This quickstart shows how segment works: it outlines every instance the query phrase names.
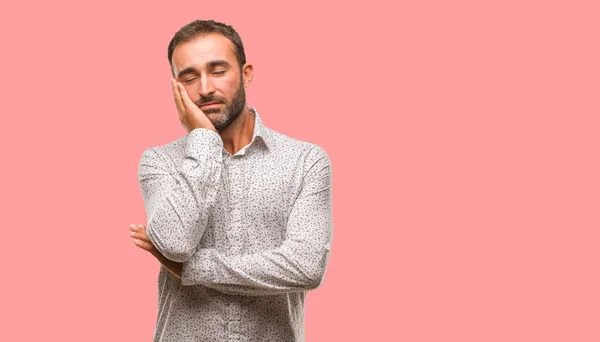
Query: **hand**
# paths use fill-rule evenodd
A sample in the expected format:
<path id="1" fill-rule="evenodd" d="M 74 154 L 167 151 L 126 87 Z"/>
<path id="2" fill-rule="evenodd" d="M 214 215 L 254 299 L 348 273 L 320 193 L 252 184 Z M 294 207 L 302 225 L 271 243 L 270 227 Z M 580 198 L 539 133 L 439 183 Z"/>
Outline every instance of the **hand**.
<path id="1" fill-rule="evenodd" d="M 130 235 L 133 239 L 134 244 L 139 247 L 149 252 L 156 257 L 160 253 L 154 246 L 150 240 L 146 233 L 146 225 L 135 225 L 133 224 L 129 226 L 130 230 Z"/>
<path id="2" fill-rule="evenodd" d="M 146 233 L 146 225 L 136 225 L 132 224 L 129 226 L 131 233 L 130 231 L 130 235 L 133 239 L 135 245 L 149 252 L 158 259 L 160 263 L 164 265 L 170 272 L 178 278 L 181 279 L 182 269 L 182 263 L 178 263 L 174 261 L 168 259 L 157 250 L 154 246 Z"/>
<path id="3" fill-rule="evenodd" d="M 182 125 L 189 132 L 196 128 L 206 128 L 218 133 L 216 129 L 210 120 L 190 98 L 184 86 L 173 78 L 171 78 L 174 100 L 179 114 L 179 118 Z"/>

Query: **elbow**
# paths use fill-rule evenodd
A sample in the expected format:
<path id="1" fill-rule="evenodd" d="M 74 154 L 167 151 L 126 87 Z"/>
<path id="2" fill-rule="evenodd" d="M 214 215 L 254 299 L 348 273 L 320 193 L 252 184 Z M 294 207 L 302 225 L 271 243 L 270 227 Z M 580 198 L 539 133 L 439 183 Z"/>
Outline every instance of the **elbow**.
<path id="1" fill-rule="evenodd" d="M 325 275 L 329 258 L 329 249 L 324 249 L 322 253 L 321 252 L 317 259 L 319 261 L 315 263 L 313 267 L 309 268 L 309 269 L 305 274 L 305 280 L 303 286 L 307 291 L 316 289 L 320 287 L 325 277 Z"/>
<path id="2" fill-rule="evenodd" d="M 311 278 L 305 283 L 304 287 L 303 287 L 305 291 L 308 291 L 316 289 L 321 286 L 323 278 Z"/>
<path id="3" fill-rule="evenodd" d="M 308 276 L 305 282 L 305 289 L 308 290 L 312 290 L 316 289 L 321 286 L 325 276 L 325 272 L 326 268 L 322 267 L 317 270 L 312 275 Z"/>

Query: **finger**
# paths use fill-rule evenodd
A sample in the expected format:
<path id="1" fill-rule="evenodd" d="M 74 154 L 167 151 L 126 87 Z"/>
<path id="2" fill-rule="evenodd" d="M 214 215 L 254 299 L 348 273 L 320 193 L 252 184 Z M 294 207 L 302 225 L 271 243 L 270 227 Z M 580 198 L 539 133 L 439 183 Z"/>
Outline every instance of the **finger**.
<path id="1" fill-rule="evenodd" d="M 181 117 L 185 111 L 185 106 L 182 99 L 181 93 L 179 88 L 178 83 L 174 78 L 171 78 L 171 82 L 172 86 L 174 100 L 181 120 Z"/>
<path id="2" fill-rule="evenodd" d="M 186 89 L 185 88 L 182 84 L 178 82 L 177 85 L 178 85 L 181 96 L 182 102 L 185 107 L 185 108 L 189 108 L 195 110 L 199 110 L 199 107 L 195 105 L 195 103 L 190 99 Z"/>
<path id="3" fill-rule="evenodd" d="M 176 102 L 177 103 L 181 98 L 181 96 L 179 88 L 177 85 L 178 82 L 173 78 L 171 78 L 171 82 L 173 94 L 173 97 Z"/>
<path id="4" fill-rule="evenodd" d="M 152 252 L 154 248 L 150 243 L 142 241 L 143 240 L 134 239 L 134 244 L 138 247 L 150 252 Z"/>
<path id="5" fill-rule="evenodd" d="M 175 82 L 174 78 L 171 78 L 170 81 L 172 88 L 173 98 L 176 104 L 177 104 L 177 100 L 179 97 L 179 92 L 175 84 Z"/>
<path id="6" fill-rule="evenodd" d="M 130 224 L 129 226 L 130 230 L 135 231 L 137 231 L 141 229 L 142 227 L 145 231 L 146 226 L 141 224 L 136 225 L 134 224 Z"/>
<path id="7" fill-rule="evenodd" d="M 144 241 L 152 244 L 152 243 L 145 231 L 144 229 L 143 231 L 131 232 L 130 234 L 132 238 Z"/>

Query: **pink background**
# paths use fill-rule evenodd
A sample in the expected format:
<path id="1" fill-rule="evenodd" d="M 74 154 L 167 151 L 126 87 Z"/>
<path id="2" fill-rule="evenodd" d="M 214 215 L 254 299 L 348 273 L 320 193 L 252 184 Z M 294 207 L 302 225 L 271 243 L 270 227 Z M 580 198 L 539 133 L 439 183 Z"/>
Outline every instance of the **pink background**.
<path id="1" fill-rule="evenodd" d="M 146 222 L 137 176 L 137 164 L 145 147 L 167 143 L 185 134 L 172 102 L 166 53 L 169 40 L 179 27 L 196 18 L 222 20 L 239 30 L 256 72 L 248 94 L 249 104 L 257 108 L 268 128 L 323 146 L 331 157 L 333 170 L 334 239 L 329 267 L 322 287 L 307 294 L 306 341 L 600 341 L 599 218 L 600 10 L 594 1 L 415 1 L 395 5 L 382 1 L 331 4 L 325 1 L 279 2 L 221 2 L 183 1 L 156 6 L 148 2 L 36 2 L 3 4 L 0 13 L 2 96 L 0 103 L 2 174 L 2 322 L 1 341 L 151 341 L 157 312 L 157 261 L 132 244 L 127 225 Z"/>

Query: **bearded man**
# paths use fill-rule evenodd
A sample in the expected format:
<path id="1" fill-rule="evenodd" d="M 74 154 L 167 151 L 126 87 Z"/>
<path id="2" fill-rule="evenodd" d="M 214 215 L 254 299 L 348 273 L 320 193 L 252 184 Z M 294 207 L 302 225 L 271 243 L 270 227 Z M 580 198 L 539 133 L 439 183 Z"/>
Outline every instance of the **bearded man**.
<path id="1" fill-rule="evenodd" d="M 153 341 L 304 341 L 304 313 L 306 293 L 322 284 L 330 254 L 333 229 L 331 197 L 331 164 L 327 153 L 316 144 L 295 139 L 266 127 L 256 109 L 246 104 L 245 90 L 252 82 L 253 66 L 247 63 L 240 35 L 230 26 L 210 20 L 197 20 L 184 26 L 175 34 L 168 47 L 168 58 L 172 72 L 171 84 L 179 119 L 188 134 L 162 146 L 149 147 L 142 154 L 138 169 L 138 177 L 147 216 L 147 225 L 130 225 L 130 233 L 136 246 L 151 253 L 161 264 L 158 280 L 158 314 Z"/>

